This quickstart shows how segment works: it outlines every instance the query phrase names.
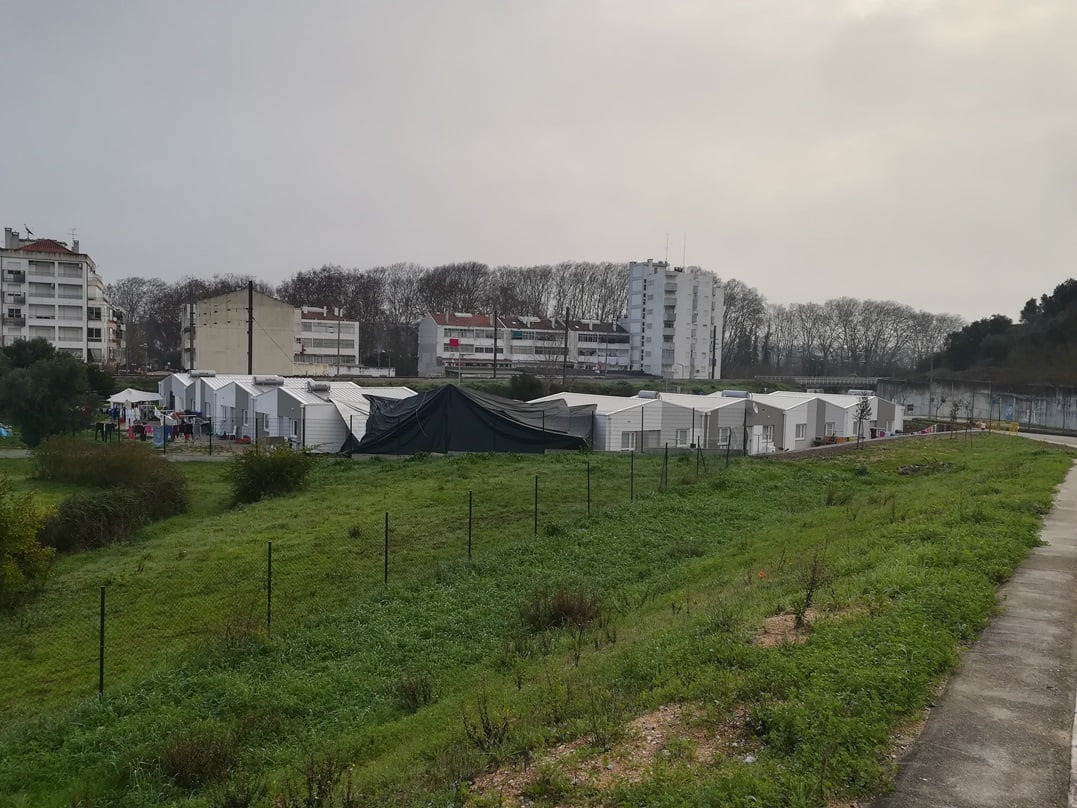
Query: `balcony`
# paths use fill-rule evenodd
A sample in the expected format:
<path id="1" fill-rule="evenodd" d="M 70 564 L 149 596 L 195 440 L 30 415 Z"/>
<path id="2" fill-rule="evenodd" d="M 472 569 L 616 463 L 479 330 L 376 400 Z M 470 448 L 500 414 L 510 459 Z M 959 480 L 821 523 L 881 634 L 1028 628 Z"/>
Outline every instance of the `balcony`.
<path id="1" fill-rule="evenodd" d="M 16 294 L 9 294 L 8 298 L 5 302 L 8 304 L 19 305 L 26 305 L 26 295 L 21 293 Z"/>
<path id="2" fill-rule="evenodd" d="M 3 280 L 5 284 L 22 284 L 26 282 L 26 272 L 19 270 L 6 270 Z"/>
<path id="3" fill-rule="evenodd" d="M 13 326 L 22 327 L 26 325 L 26 318 L 23 316 L 4 316 L 2 319 L 3 325 L 8 326 Z"/>

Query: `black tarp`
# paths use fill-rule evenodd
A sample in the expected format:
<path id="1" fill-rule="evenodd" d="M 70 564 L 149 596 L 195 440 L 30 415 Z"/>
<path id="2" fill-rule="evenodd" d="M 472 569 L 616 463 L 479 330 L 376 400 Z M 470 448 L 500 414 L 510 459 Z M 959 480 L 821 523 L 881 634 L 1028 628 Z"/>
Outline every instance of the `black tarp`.
<path id="1" fill-rule="evenodd" d="M 342 453 L 395 454 L 466 452 L 504 452 L 539 453 L 553 449 L 571 450 L 590 447 L 592 439 L 594 405 L 570 407 L 560 400 L 540 403 L 525 403 L 451 385 L 404 399 L 390 399 L 366 395 L 371 407 L 364 437 L 358 442 L 351 435 L 342 448 Z"/>

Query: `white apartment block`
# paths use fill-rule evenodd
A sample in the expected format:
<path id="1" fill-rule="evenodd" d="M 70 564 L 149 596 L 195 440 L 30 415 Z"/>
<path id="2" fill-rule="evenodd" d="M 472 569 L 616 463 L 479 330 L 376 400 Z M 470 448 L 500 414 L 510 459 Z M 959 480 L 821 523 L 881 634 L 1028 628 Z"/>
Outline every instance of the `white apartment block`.
<path id="1" fill-rule="evenodd" d="M 185 368 L 211 370 L 226 374 L 247 373 L 249 346 L 252 353 L 252 373 L 287 376 L 296 375 L 319 376 L 341 374 L 375 375 L 359 365 L 358 322 L 344 320 L 339 314 L 323 308 L 298 307 L 256 291 L 251 296 L 245 288 L 197 301 L 182 309 L 182 360 Z M 248 326 L 251 321 L 249 313 L 253 313 L 253 325 L 248 339 Z M 376 375 L 393 375 L 391 371 Z"/>
<path id="2" fill-rule="evenodd" d="M 498 316 L 496 322 L 491 315 L 465 313 L 426 313 L 418 325 L 418 374 L 423 377 L 454 375 L 490 376 L 495 366 L 495 341 L 497 369 L 505 369 L 506 375 L 515 370 L 536 373 L 559 374 L 566 369 L 574 373 L 598 374 L 628 369 L 629 349 L 628 335 L 620 325 L 587 320 L 553 319 L 519 316 Z"/>
<path id="3" fill-rule="evenodd" d="M 105 285 L 89 255 L 79 252 L 79 243 L 75 239 L 70 250 L 66 243 L 50 239 L 22 238 L 19 232 L 5 227 L 3 247 L 0 251 L 0 346 L 22 339 L 45 338 L 59 351 L 102 366 L 114 366 L 124 361 L 125 338 L 123 312 L 110 304 L 105 294 Z"/>
<path id="4" fill-rule="evenodd" d="M 629 263 L 628 315 L 622 322 L 630 338 L 630 369 L 666 378 L 687 379 L 721 378 L 721 339 L 724 310 L 724 295 L 720 280 L 715 274 L 704 270 L 675 267 L 650 260 Z"/>

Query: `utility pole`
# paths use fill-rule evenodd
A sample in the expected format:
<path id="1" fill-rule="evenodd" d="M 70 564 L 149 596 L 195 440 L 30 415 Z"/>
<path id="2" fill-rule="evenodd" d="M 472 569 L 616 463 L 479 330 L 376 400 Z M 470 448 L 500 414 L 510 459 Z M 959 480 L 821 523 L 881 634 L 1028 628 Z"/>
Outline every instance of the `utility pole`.
<path id="1" fill-rule="evenodd" d="M 188 290 L 189 314 L 189 320 L 188 324 L 189 336 L 188 340 L 189 348 L 189 361 L 188 366 L 189 370 L 195 370 L 195 348 L 194 325 L 194 310 L 193 289 L 190 285 Z"/>
<path id="2" fill-rule="evenodd" d="M 341 346 L 341 332 L 342 322 L 341 318 L 342 314 L 342 309 L 337 306 L 337 313 L 336 332 L 337 340 L 336 371 L 336 376 L 340 377 Z"/>
<path id="3" fill-rule="evenodd" d="M 711 348 L 711 358 L 710 379 L 715 380 L 716 363 L 717 359 L 716 350 L 717 328 L 716 324 L 712 325 Z"/>
<path id="4" fill-rule="evenodd" d="M 253 290 L 254 286 L 253 281 L 248 281 L 248 304 L 247 308 L 248 318 L 247 341 L 248 341 L 247 354 L 247 375 L 253 375 Z"/>
<path id="5" fill-rule="evenodd" d="M 567 382 L 568 352 L 569 320 L 570 309 L 566 308 L 564 327 L 564 347 L 563 364 L 562 387 L 565 387 Z"/>
<path id="6" fill-rule="evenodd" d="M 498 317 L 496 307 L 493 312 L 492 324 L 493 326 L 493 369 L 492 378 L 497 379 L 498 361 Z"/>

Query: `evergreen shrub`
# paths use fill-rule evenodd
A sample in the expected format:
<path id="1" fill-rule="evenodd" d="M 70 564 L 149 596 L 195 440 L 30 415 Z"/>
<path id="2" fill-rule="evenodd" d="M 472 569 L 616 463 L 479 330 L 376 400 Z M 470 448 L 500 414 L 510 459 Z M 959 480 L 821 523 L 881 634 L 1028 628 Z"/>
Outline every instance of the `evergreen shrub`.
<path id="1" fill-rule="evenodd" d="M 264 498 L 278 496 L 294 492 L 303 488 L 315 461 L 310 453 L 281 446 L 266 449 L 256 447 L 236 456 L 228 465 L 227 474 L 235 504 L 256 502 Z"/>

